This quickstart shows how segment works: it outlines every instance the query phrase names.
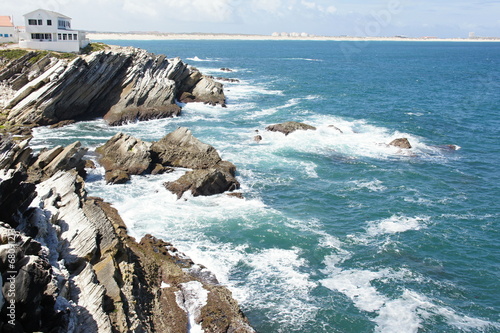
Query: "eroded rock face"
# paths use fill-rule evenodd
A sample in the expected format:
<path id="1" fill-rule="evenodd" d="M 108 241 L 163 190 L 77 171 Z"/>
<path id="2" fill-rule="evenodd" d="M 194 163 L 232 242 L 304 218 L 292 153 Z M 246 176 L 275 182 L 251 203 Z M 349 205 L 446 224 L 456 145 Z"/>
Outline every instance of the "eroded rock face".
<path id="1" fill-rule="evenodd" d="M 192 135 L 192 132 L 187 128 L 181 127 L 167 135 L 159 141 L 152 144 L 151 149 L 154 153 L 161 164 L 166 166 L 181 167 L 195 169 L 203 169 L 211 167 L 222 161 L 215 148 L 200 141 Z"/>
<path id="2" fill-rule="evenodd" d="M 151 144 L 122 133 L 118 133 L 109 140 L 102 146 L 96 149 L 96 152 L 100 154 L 99 163 L 104 167 L 106 172 L 105 176 L 108 183 L 122 183 L 128 181 L 130 175 L 140 175 L 150 171 L 152 160 L 150 150 Z"/>
<path id="3" fill-rule="evenodd" d="M 208 196 L 238 189 L 240 186 L 239 182 L 235 179 L 234 174 L 225 171 L 221 168 L 211 168 L 207 169 L 201 169 L 190 171 L 174 182 L 168 182 L 163 185 L 180 199 L 185 192 L 190 191 L 193 196 Z"/>
<path id="4" fill-rule="evenodd" d="M 266 130 L 275 132 L 279 132 L 283 133 L 287 135 L 294 132 L 298 130 L 316 130 L 316 127 L 302 123 L 296 122 L 286 122 L 284 123 L 272 125 L 266 127 Z"/>
<path id="5" fill-rule="evenodd" d="M 19 124 L 51 125 L 68 120 L 89 119 L 102 116 L 112 125 L 118 125 L 126 122 L 178 116 L 181 110 L 176 103 L 176 98 L 186 92 L 196 101 L 213 104 L 224 104 L 225 98 L 222 85 L 203 75 L 196 69 L 188 66 L 179 58 L 169 59 L 162 55 L 155 55 L 140 49 L 114 47 L 114 48 L 79 57 L 69 62 L 63 59 L 49 58 L 41 60 L 34 65 L 30 63 L 31 53 L 15 61 L 0 73 L 0 80 L 8 84 L 18 91 L 5 108 L 10 109 L 8 117 L 9 121 Z M 32 71 L 37 75 L 26 75 Z"/>
<path id="6" fill-rule="evenodd" d="M 389 143 L 390 146 L 393 146 L 398 147 L 402 149 L 411 149 L 412 147 L 408 139 L 406 138 L 398 138 Z"/>

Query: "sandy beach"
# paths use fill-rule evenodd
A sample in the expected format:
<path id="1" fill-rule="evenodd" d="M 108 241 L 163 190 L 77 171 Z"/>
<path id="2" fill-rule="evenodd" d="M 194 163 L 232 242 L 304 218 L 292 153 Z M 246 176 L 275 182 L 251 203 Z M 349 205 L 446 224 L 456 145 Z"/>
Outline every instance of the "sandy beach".
<path id="1" fill-rule="evenodd" d="M 323 41 L 410 41 L 465 42 L 500 42 L 500 38 L 483 38 L 479 37 L 473 38 L 448 38 L 426 37 L 417 38 L 395 37 L 364 37 L 342 36 L 320 36 L 298 37 L 293 37 L 262 35 L 230 34 L 173 33 L 109 33 L 94 32 L 86 34 L 90 40 L 277 40 L 300 40 Z"/>

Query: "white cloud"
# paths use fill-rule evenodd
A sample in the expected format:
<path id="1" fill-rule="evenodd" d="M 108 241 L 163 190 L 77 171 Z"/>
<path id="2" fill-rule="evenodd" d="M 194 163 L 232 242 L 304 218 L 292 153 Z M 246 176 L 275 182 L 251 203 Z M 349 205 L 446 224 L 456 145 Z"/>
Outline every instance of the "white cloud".
<path id="1" fill-rule="evenodd" d="M 264 11 L 272 13 L 279 13 L 283 6 L 282 1 L 283 0 L 252 0 L 252 7 L 255 9 Z"/>

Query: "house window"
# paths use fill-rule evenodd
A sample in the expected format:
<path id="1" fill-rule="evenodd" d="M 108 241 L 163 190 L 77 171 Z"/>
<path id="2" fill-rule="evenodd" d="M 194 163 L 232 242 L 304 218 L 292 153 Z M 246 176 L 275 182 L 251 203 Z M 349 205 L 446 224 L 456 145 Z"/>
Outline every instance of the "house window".
<path id="1" fill-rule="evenodd" d="M 45 34 L 44 36 L 46 40 L 51 40 L 52 38 L 51 39 L 51 34 Z"/>
<path id="2" fill-rule="evenodd" d="M 63 34 L 63 40 L 67 40 L 67 34 Z"/>
<path id="3" fill-rule="evenodd" d="M 38 25 L 43 25 L 43 20 L 42 19 L 38 19 Z"/>
<path id="4" fill-rule="evenodd" d="M 72 37 L 74 36 L 72 34 L 68 34 L 68 39 L 70 40 L 74 39 Z"/>
<path id="5" fill-rule="evenodd" d="M 58 40 L 62 40 L 62 35 L 60 32 L 58 35 Z"/>
<path id="6" fill-rule="evenodd" d="M 29 19 L 28 22 L 29 25 L 37 25 L 37 20 L 33 19 Z"/>
<path id="7" fill-rule="evenodd" d="M 4 34 L 4 37 L 9 37 L 9 34 Z"/>
<path id="8" fill-rule="evenodd" d="M 47 20 L 47 24 L 48 26 L 52 26 L 52 20 Z"/>
<path id="9" fill-rule="evenodd" d="M 77 34 L 72 35 L 74 36 L 74 40 L 78 40 Z"/>

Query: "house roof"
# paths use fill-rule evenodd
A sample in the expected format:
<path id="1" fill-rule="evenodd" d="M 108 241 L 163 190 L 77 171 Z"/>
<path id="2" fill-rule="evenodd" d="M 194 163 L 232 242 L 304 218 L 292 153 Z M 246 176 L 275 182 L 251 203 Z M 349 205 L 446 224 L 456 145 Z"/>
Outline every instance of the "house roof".
<path id="1" fill-rule="evenodd" d="M 14 27 L 14 26 L 12 22 L 10 17 L 8 16 L 0 16 L 0 27 Z"/>
<path id="2" fill-rule="evenodd" d="M 70 19 L 72 19 L 71 18 L 67 16 L 60 13 L 43 9 L 37 9 L 37 10 L 30 12 L 22 16 L 25 16 L 23 17 L 31 16 L 31 15 L 41 11 L 46 13 L 52 16 L 56 16 L 61 18 Z"/>

